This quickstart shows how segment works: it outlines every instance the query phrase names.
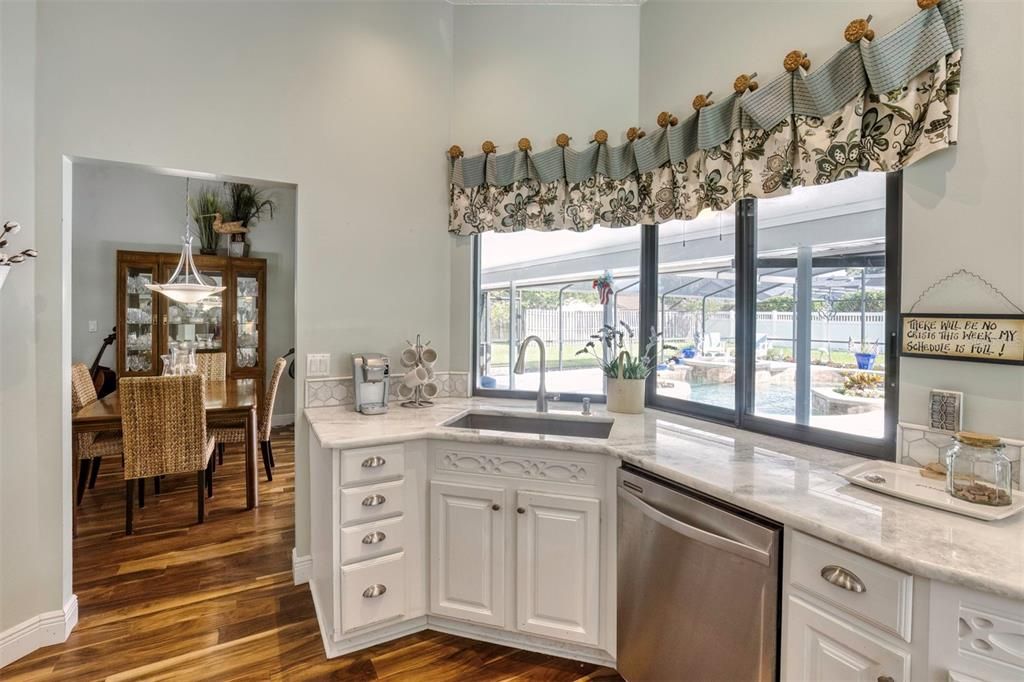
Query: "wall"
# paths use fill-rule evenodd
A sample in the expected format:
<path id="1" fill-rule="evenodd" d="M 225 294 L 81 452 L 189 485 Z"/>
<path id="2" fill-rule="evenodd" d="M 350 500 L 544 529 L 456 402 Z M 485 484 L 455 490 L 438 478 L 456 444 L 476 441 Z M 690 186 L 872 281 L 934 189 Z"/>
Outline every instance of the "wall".
<path id="1" fill-rule="evenodd" d="M 454 92 L 450 139 L 470 155 L 479 153 L 480 145 L 486 138 L 495 142 L 499 152 L 511 150 L 521 137 L 528 137 L 538 151 L 552 146 L 558 133 L 567 132 L 576 148 L 584 147 L 597 129 L 606 129 L 617 144 L 628 127 L 638 124 L 639 23 L 640 9 L 635 6 L 522 6 L 472 5 L 454 7 L 455 33 L 453 79 Z M 452 251 L 451 301 L 452 368 L 469 371 L 471 363 L 471 239 L 451 237 Z"/>
<path id="2" fill-rule="evenodd" d="M 73 173 L 72 297 L 72 361 L 91 364 L 104 338 L 115 324 L 116 251 L 120 249 L 179 253 L 184 219 L 185 178 L 157 173 L 137 166 L 75 161 Z M 273 359 L 287 352 L 295 344 L 294 311 L 296 189 L 289 187 L 264 187 L 276 205 L 274 217 L 261 220 L 250 235 L 252 256 L 268 259 L 267 342 L 268 370 Z M 294 415 L 294 382 L 285 374 L 273 409 L 277 415 Z M 206 185 L 221 192 L 221 182 L 206 183 L 193 181 L 190 186 L 194 197 Z M 116 368 L 115 349 L 107 349 L 103 364 Z M 87 331 L 90 319 L 98 322 L 98 332 Z M 198 238 L 193 251 L 198 254 Z"/>
<path id="3" fill-rule="evenodd" d="M 966 6 L 967 35 L 963 61 L 963 88 L 960 109 L 959 147 L 927 158 L 904 172 L 902 299 L 905 311 L 930 283 L 960 268 L 967 268 L 992 282 L 1019 305 L 1024 306 L 1024 213 L 1020 202 L 1024 145 L 1020 123 L 1024 115 L 1024 85 L 1020 76 L 1024 63 L 1024 5 L 1015 1 L 967 1 Z M 817 65 L 842 46 L 842 32 L 848 20 L 873 12 L 872 26 L 880 36 L 917 11 L 911 0 L 865 4 L 863 0 L 826 2 L 737 1 L 733 2 L 649 0 L 641 7 L 640 120 L 651 124 L 662 109 L 689 115 L 692 96 L 711 90 L 726 94 L 735 75 L 756 70 L 765 83 L 781 72 L 782 57 L 793 48 L 803 49 Z M 1016 438 L 1024 437 L 1024 368 L 922 359 L 904 359 L 901 363 L 900 420 L 926 424 L 928 389 L 937 388 L 965 391 L 965 427 Z M 1011 312 L 981 287 L 960 283 L 940 288 L 917 311 L 964 311 Z"/>
<path id="4" fill-rule="evenodd" d="M 62 154 L 286 182 L 297 184 L 296 348 L 300 358 L 311 352 L 332 352 L 332 374 L 344 373 L 349 353 L 369 349 L 397 353 L 403 340 L 419 330 L 441 348 L 448 347 L 450 292 L 448 238 L 443 234 L 447 211 L 444 152 L 450 142 L 452 6 L 438 2 L 250 3 L 240 15 L 237 2 L 62 2 L 4 3 L 4 33 L 18 37 L 9 44 L 35 63 L 35 82 L 3 81 L 3 95 L 33 104 L 36 114 L 14 143 L 36 146 L 18 170 L 30 179 L 25 196 L 34 196 L 38 229 L 31 239 L 43 255 L 34 266 L 35 290 L 3 297 L 4 315 L 30 327 L 34 308 L 36 337 L 5 346 L 3 394 L 33 405 L 38 417 L 24 421 L 25 437 L 3 435 L 5 468 L 15 453 L 26 476 L 12 480 L 32 502 L 19 509 L 19 527 L 4 526 L 4 596 L 0 630 L 35 613 L 60 608 L 61 588 L 70 595 L 70 497 L 68 399 L 70 340 L 71 317 L 61 279 L 70 266 L 70 218 L 63 229 Z M 299 554 L 308 553 L 308 464 L 300 455 L 296 463 L 296 544 Z M 9 555 L 28 561 L 26 582 L 7 571 Z M 305 453 L 308 432 L 297 428 L 297 452 Z M 28 375 L 25 381 L 6 383 L 7 371 Z M 295 385 L 302 386 L 304 365 L 298 362 Z M 414 301 L 396 314 L 396 301 Z M 404 187 L 400 202 L 394 188 Z"/>
<path id="5" fill-rule="evenodd" d="M 0 295 L 0 539 L 0 632 L 41 612 L 58 610 L 71 595 L 69 537 L 60 532 L 65 519 L 71 519 L 56 496 L 69 469 L 58 456 L 42 457 L 36 443 L 40 425 L 37 396 L 35 302 L 39 291 L 35 278 L 39 263 L 18 266 L 9 276 Z M 32 4 L 0 2 L 0 198 L 0 222 L 16 218 L 23 228 L 9 246 L 21 249 L 38 246 L 40 237 L 35 218 L 35 163 L 33 142 L 35 135 L 35 13 Z M 59 301 L 59 289 L 50 295 Z"/>

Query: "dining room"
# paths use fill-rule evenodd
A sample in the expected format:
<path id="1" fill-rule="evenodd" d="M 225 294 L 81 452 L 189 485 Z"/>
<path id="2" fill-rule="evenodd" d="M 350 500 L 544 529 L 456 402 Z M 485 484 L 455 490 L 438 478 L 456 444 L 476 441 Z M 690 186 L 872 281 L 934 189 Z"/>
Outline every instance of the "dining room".
<path id="1" fill-rule="evenodd" d="M 131 569 L 152 560 L 167 569 L 168 555 L 211 546 L 232 543 L 250 551 L 258 539 L 250 536 L 272 531 L 274 513 L 260 513 L 292 485 L 294 398 L 296 187 L 289 184 L 89 159 L 75 159 L 72 170 L 71 309 L 71 404 L 74 585 L 83 609 L 111 607 L 111 592 L 178 590 L 191 579 L 179 572 Z M 96 565 L 104 565 L 102 587 L 96 583 Z"/>

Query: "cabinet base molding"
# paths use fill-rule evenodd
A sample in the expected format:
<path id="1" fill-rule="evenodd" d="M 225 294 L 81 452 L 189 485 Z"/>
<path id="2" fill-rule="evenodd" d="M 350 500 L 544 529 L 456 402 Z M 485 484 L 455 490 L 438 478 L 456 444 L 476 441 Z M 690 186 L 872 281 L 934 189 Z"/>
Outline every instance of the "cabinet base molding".
<path id="1" fill-rule="evenodd" d="M 430 630 L 528 651 L 614 668 L 615 660 L 605 652 L 595 649 L 567 643 L 563 644 L 543 638 L 481 626 L 443 617 L 424 615 L 350 636 L 339 642 L 334 640 L 323 628 L 322 608 L 316 592 L 315 583 L 311 581 L 309 585 L 312 596 L 326 656 L 332 658 L 355 652 L 425 630 Z"/>
<path id="2" fill-rule="evenodd" d="M 77 596 L 73 594 L 60 610 L 56 610 L 36 615 L 0 633 L 0 669 L 42 647 L 63 643 L 67 639 L 78 620 L 78 605 Z"/>

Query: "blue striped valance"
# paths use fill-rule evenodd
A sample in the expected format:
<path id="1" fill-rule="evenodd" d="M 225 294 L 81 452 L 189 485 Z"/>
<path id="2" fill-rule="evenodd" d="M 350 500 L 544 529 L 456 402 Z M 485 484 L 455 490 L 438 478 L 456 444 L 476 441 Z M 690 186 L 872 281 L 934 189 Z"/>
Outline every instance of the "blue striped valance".
<path id="1" fill-rule="evenodd" d="M 609 145 L 601 130 L 593 143 L 578 151 L 566 143 L 535 153 L 524 139 L 516 151 L 463 157 L 456 146 L 449 157 L 451 205 L 449 231 L 460 234 L 527 229 L 588 229 L 596 224 L 611 226 L 694 218 L 703 208 L 724 209 L 744 196 L 775 196 L 797 185 L 826 183 L 849 177 L 862 170 L 896 170 L 956 142 L 957 117 L 963 25 L 961 0 L 941 0 L 938 5 L 922 10 L 886 36 L 856 38 L 822 64 L 810 70 L 808 62 L 789 64 L 785 73 L 756 89 L 737 84 L 737 92 L 701 108 L 683 121 L 663 114 L 659 129 L 618 146 Z"/>

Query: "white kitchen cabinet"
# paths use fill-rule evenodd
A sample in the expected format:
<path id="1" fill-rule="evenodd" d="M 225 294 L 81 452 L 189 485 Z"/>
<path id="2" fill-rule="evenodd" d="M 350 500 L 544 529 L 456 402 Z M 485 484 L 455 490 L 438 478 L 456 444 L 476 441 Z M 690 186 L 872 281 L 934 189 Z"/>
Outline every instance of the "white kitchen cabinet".
<path id="1" fill-rule="evenodd" d="M 547 494 L 519 489 L 516 494 L 517 538 L 516 579 L 518 629 L 524 632 L 597 646 L 599 638 L 600 509 L 600 501 L 594 498 Z"/>
<path id="2" fill-rule="evenodd" d="M 506 505 L 506 490 L 500 487 L 434 481 L 430 483 L 431 613 L 498 627 L 505 627 Z"/>
<path id="3" fill-rule="evenodd" d="M 784 679 L 796 681 L 825 680 L 832 682 L 903 682 L 910 677 L 910 653 L 870 634 L 856 625 L 797 596 L 789 595 L 788 600 L 788 624 L 784 641 Z"/>

